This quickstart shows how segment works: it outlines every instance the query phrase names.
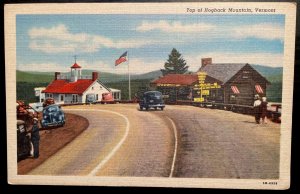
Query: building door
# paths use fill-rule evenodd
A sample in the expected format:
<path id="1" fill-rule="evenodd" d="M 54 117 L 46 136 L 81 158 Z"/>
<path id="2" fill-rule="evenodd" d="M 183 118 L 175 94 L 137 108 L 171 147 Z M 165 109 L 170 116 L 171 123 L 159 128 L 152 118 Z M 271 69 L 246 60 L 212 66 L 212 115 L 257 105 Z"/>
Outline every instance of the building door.
<path id="1" fill-rule="evenodd" d="M 65 96 L 64 94 L 60 94 L 59 96 L 59 100 L 60 102 L 64 102 Z"/>
<path id="2" fill-rule="evenodd" d="M 78 101 L 78 95 L 77 94 L 73 94 L 72 97 L 72 103 L 77 103 Z"/>
<path id="3" fill-rule="evenodd" d="M 238 85 L 239 91 L 240 89 L 240 94 L 239 94 L 237 99 L 237 103 L 243 105 L 251 105 L 249 106 L 253 105 L 254 100 L 254 96 L 253 85 L 250 83 L 242 83 Z"/>

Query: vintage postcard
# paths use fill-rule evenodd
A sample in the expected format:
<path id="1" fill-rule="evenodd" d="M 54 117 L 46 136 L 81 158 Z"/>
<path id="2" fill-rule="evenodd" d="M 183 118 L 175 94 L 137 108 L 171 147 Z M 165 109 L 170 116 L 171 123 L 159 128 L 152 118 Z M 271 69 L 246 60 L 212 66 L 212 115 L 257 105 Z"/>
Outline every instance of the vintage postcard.
<path id="1" fill-rule="evenodd" d="M 294 3 L 194 3 L 108 3 L 86 4 L 12 4 L 5 6 L 5 55 L 7 111 L 8 180 L 10 184 L 53 185 L 137 186 L 142 187 L 187 187 L 210 188 L 275 189 L 288 189 L 290 185 L 291 136 L 296 6 Z"/>

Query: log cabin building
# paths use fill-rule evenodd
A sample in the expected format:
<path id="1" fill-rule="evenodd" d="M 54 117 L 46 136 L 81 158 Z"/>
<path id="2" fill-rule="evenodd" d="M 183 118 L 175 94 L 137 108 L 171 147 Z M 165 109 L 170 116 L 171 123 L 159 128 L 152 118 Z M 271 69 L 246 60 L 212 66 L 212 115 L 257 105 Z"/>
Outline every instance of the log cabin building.
<path id="1" fill-rule="evenodd" d="M 204 102 L 215 102 L 229 104 L 253 105 L 255 95 L 266 96 L 267 85 L 271 83 L 258 72 L 248 63 L 212 63 L 212 58 L 203 58 L 201 66 L 197 73 L 188 74 L 169 74 L 151 82 L 151 85 L 164 94 L 169 96 L 165 102 L 174 102 L 177 100 L 187 100 L 194 101 L 200 96 L 204 98 Z M 199 79 L 197 74 L 200 72 L 206 73 L 205 84 L 215 84 L 221 87 L 211 88 L 208 92 L 201 94 L 201 90 L 197 89 Z"/>

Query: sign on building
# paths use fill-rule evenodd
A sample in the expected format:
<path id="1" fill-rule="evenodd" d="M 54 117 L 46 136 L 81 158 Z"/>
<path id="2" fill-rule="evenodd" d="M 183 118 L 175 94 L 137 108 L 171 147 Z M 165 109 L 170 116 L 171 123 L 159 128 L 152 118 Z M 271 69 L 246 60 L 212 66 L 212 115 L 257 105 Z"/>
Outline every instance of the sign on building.
<path id="1" fill-rule="evenodd" d="M 213 89 L 217 89 L 222 87 L 216 82 L 214 83 L 205 83 L 206 77 L 207 77 L 207 73 L 205 72 L 199 72 L 197 73 L 198 77 L 198 84 L 195 84 L 194 86 L 194 90 L 197 90 L 197 94 L 201 95 L 199 96 L 201 97 L 194 98 L 194 102 L 204 102 L 205 100 L 205 96 L 209 96 L 210 94 L 210 90 Z"/>

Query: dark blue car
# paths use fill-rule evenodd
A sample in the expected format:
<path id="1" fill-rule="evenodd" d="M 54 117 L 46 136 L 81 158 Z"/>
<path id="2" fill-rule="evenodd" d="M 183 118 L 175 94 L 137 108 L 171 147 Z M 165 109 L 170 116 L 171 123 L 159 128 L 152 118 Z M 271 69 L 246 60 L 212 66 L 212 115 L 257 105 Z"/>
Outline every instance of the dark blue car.
<path id="1" fill-rule="evenodd" d="M 65 122 L 65 115 L 60 106 L 53 104 L 55 105 L 51 105 L 44 108 L 43 113 L 43 118 L 41 122 L 42 127 L 44 128 L 56 126 L 64 126 Z"/>
<path id="2" fill-rule="evenodd" d="M 94 104 L 97 103 L 97 99 L 95 94 L 87 94 L 86 97 L 86 103 Z"/>
<path id="3" fill-rule="evenodd" d="M 145 108 L 147 110 L 151 108 L 155 108 L 153 109 L 157 110 L 155 109 L 160 108 L 162 111 L 165 107 L 165 105 L 162 97 L 162 93 L 158 91 L 148 91 L 144 93 L 142 98 L 141 99 L 139 103 L 140 109 L 141 110 L 143 110 Z"/>

